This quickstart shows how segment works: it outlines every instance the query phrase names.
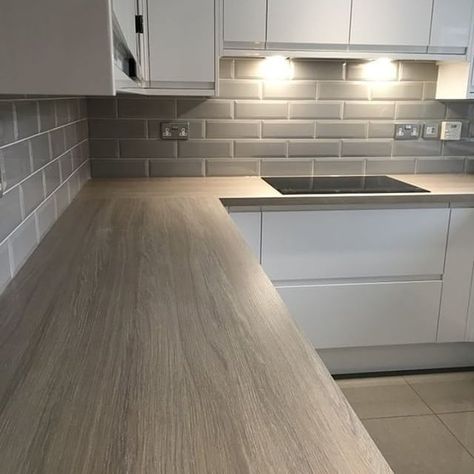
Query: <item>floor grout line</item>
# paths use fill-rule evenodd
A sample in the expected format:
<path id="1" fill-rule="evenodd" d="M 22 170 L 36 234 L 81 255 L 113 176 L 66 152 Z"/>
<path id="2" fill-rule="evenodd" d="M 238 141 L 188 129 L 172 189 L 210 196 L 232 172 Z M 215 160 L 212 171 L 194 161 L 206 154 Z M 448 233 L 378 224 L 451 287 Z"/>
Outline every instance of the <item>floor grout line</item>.
<path id="1" fill-rule="evenodd" d="M 442 419 L 438 414 L 435 414 L 438 419 L 442 424 L 456 440 L 473 459 L 474 459 L 474 453 L 471 453 L 471 452 L 467 447 L 455 434 L 449 427 Z M 462 413 L 466 413 L 468 412 L 464 412 Z"/>

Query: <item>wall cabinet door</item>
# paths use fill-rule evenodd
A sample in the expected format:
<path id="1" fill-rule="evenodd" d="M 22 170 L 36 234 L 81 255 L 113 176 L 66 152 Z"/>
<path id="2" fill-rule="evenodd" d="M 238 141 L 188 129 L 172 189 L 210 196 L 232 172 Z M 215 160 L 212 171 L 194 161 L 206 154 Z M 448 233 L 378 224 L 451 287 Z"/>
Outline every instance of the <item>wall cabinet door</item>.
<path id="1" fill-rule="evenodd" d="M 441 281 L 422 281 L 414 282 L 358 283 L 328 285 L 276 287 L 303 332 L 317 349 L 420 343 L 432 343 L 436 341 L 436 335 L 441 287 Z"/>
<path id="2" fill-rule="evenodd" d="M 464 54 L 468 48 L 472 21 L 473 0 L 434 0 L 431 32 L 430 39 L 430 52 L 440 52 Z"/>
<path id="3" fill-rule="evenodd" d="M 264 49 L 266 38 L 266 16 L 267 0 L 224 0 L 224 48 L 245 49 Z"/>
<path id="4" fill-rule="evenodd" d="M 349 37 L 351 0 L 268 0 L 267 47 L 271 48 L 292 49 L 331 49 L 347 45 Z"/>
<path id="5" fill-rule="evenodd" d="M 261 212 L 239 212 L 231 211 L 230 215 L 247 244 L 259 261 L 260 261 L 261 225 Z"/>
<path id="6" fill-rule="evenodd" d="M 474 335 L 469 333 L 474 327 L 474 303 L 473 299 L 474 273 L 474 209 L 452 209 L 451 214 L 450 229 L 446 257 L 445 272 L 443 280 L 443 292 L 441 304 L 440 319 L 438 337 L 438 342 L 458 342 L 468 340 Z"/>
<path id="7" fill-rule="evenodd" d="M 136 25 L 135 24 L 135 17 L 137 14 L 137 0 L 113 0 L 112 4 L 113 8 L 114 18 L 117 23 L 123 37 L 124 42 L 135 59 L 138 57 Z"/>
<path id="8" fill-rule="evenodd" d="M 352 14 L 350 44 L 355 45 L 355 49 L 378 49 L 369 47 L 375 46 L 381 49 L 397 51 L 425 51 L 430 41 L 430 35 L 431 17 L 433 0 L 352 0 Z"/>
<path id="9" fill-rule="evenodd" d="M 148 9 L 149 54 L 150 86 L 164 88 L 213 89 L 215 80 L 215 7 L 214 0 L 172 0 L 148 0 Z"/>
<path id="10" fill-rule="evenodd" d="M 262 266 L 273 281 L 330 279 L 339 278 L 362 278 L 417 275 L 422 276 L 439 276 L 443 274 L 445 252 L 449 215 L 449 209 L 445 208 L 435 209 L 420 209 L 347 210 L 325 211 L 294 211 L 264 212 L 262 224 Z"/>

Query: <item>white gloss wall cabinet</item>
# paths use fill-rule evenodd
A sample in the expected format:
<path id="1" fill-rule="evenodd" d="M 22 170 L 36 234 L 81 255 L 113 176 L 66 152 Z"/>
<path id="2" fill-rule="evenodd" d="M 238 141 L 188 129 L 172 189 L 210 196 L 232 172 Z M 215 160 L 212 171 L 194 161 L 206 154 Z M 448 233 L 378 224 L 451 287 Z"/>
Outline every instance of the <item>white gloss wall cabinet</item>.
<path id="1" fill-rule="evenodd" d="M 262 224 L 262 264 L 269 277 L 274 281 L 351 278 L 402 277 L 417 275 L 441 275 L 443 271 L 449 216 L 449 209 L 397 209 L 264 212 Z"/>
<path id="2" fill-rule="evenodd" d="M 452 209 L 451 216 L 450 229 L 446 257 L 446 265 L 443 286 L 443 294 L 441 305 L 438 342 L 453 342 L 469 340 L 473 340 L 474 320 L 474 303 L 473 299 L 474 271 L 474 209 L 468 208 Z"/>
<path id="3" fill-rule="evenodd" d="M 174 94 L 176 89 L 200 91 L 205 95 L 214 93 L 216 78 L 215 29 L 216 19 L 215 0 L 178 0 L 174 1 L 164 0 L 148 0 L 149 72 L 149 87 L 161 89 L 170 94 Z"/>
<path id="4" fill-rule="evenodd" d="M 297 323 L 317 349 L 348 347 L 359 347 L 419 343 L 435 343 L 436 338 L 441 287 L 441 281 L 394 282 L 325 284 L 284 286 L 276 287 Z"/>
<path id="5" fill-rule="evenodd" d="M 250 249 L 260 262 L 261 234 L 261 220 L 262 216 L 261 212 L 231 211 L 230 215 Z"/>
<path id="6" fill-rule="evenodd" d="M 425 52 L 430 40 L 430 31 L 433 0 L 352 0 L 351 43 L 358 49 L 383 49 L 389 51 Z"/>
<path id="7" fill-rule="evenodd" d="M 351 0 L 268 0 L 267 33 L 267 49 L 339 49 L 347 44 L 349 40 Z"/>
<path id="8" fill-rule="evenodd" d="M 429 51 L 434 52 L 443 52 L 457 54 L 465 54 L 468 47 L 472 25 L 473 5 L 473 0 L 434 0 L 430 38 Z"/>
<path id="9" fill-rule="evenodd" d="M 114 18 L 123 37 L 123 42 L 132 54 L 134 58 L 138 58 L 138 45 L 135 18 L 138 13 L 137 8 L 137 0 L 113 0 L 112 2 Z"/>
<path id="10" fill-rule="evenodd" d="M 262 49 L 265 47 L 266 35 L 266 22 L 267 0 L 224 0 L 224 26 L 223 30 L 224 40 L 224 48 L 235 49 Z"/>

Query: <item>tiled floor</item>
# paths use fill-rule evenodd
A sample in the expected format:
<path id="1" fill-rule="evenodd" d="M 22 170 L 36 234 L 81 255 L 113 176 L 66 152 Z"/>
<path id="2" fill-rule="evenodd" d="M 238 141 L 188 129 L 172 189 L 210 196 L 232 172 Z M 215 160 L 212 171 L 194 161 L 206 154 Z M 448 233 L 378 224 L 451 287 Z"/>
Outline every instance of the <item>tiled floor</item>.
<path id="1" fill-rule="evenodd" d="M 337 382 L 396 474 L 474 474 L 474 372 L 444 374 L 341 380 Z"/>

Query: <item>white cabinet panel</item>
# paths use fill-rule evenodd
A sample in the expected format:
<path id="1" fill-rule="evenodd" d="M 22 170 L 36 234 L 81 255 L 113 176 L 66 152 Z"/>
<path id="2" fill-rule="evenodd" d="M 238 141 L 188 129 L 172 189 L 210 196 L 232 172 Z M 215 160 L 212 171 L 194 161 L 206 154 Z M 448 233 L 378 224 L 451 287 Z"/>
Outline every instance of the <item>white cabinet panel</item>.
<path id="1" fill-rule="evenodd" d="M 268 0 L 268 11 L 267 40 L 269 47 L 280 45 L 289 49 L 312 47 L 319 50 L 318 45 L 347 45 L 349 37 L 351 0 Z"/>
<path id="2" fill-rule="evenodd" d="M 435 342 L 438 318 L 441 281 L 424 281 L 422 282 L 356 283 L 352 284 L 311 286 L 276 287 L 299 326 L 316 348 L 354 347 Z"/>
<path id="3" fill-rule="evenodd" d="M 215 80 L 215 9 L 214 0 L 202 0 L 198 2 L 194 0 L 148 0 L 148 24 L 149 36 L 150 80 L 152 86 L 168 88 L 178 87 L 179 83 L 184 88 L 212 88 Z"/>
<path id="4" fill-rule="evenodd" d="M 237 226 L 247 244 L 259 261 L 260 261 L 261 226 L 261 212 L 230 212 L 230 215 L 234 222 Z"/>
<path id="5" fill-rule="evenodd" d="M 135 25 L 135 17 L 137 13 L 137 0 L 113 0 L 112 4 L 115 18 L 122 33 L 126 44 L 129 50 L 136 59 L 138 58 L 137 45 L 137 37 Z"/>
<path id="6" fill-rule="evenodd" d="M 441 275 L 443 271 L 449 214 L 449 209 L 386 209 L 380 210 L 293 211 L 263 212 L 262 235 L 262 265 L 272 280 L 302 280 L 344 278 L 377 277 L 420 275 Z"/>
<path id="7" fill-rule="evenodd" d="M 458 342 L 468 340 L 471 335 L 467 335 L 469 310 L 473 311 L 474 307 L 469 308 L 469 303 L 473 307 L 472 294 L 474 259 L 474 209 L 454 209 L 452 210 L 447 250 L 440 318 L 438 337 L 438 342 Z M 470 329 L 474 324 L 474 320 L 471 321 Z"/>
<path id="8" fill-rule="evenodd" d="M 233 47 L 238 48 L 263 49 L 265 45 L 266 25 L 266 12 L 267 4 L 266 0 L 224 0 L 224 47 L 231 48 Z"/>
<path id="9" fill-rule="evenodd" d="M 435 51 L 458 52 L 463 53 L 468 46 L 472 20 L 473 0 L 434 0 L 433 9 L 433 13 L 430 42 L 430 50 Z"/>
<path id="10" fill-rule="evenodd" d="M 433 0 L 353 0 L 350 45 L 369 45 L 385 46 L 389 50 L 411 50 L 411 47 L 425 48 L 429 45 L 432 5 Z"/>

